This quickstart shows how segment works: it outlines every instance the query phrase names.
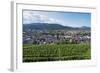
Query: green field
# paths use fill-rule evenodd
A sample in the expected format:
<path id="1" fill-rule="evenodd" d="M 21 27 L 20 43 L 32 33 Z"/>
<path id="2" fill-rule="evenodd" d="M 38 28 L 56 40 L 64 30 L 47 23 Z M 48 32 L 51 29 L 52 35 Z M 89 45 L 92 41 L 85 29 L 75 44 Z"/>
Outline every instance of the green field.
<path id="1" fill-rule="evenodd" d="M 89 44 L 62 44 L 56 45 L 58 44 L 52 44 L 38 45 L 28 44 L 24 44 L 23 47 L 23 62 L 32 62 L 47 61 L 51 61 L 66 60 L 80 60 L 91 59 L 91 45 Z"/>

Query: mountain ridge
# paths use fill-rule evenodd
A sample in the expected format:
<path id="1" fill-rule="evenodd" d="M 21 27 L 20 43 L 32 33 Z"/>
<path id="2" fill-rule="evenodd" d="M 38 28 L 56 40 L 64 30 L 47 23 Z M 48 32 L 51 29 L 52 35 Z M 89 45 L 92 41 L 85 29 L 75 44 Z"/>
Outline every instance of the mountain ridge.
<path id="1" fill-rule="evenodd" d="M 85 26 L 79 27 L 74 27 L 68 26 L 64 26 L 60 24 L 54 23 L 32 23 L 28 24 L 23 24 L 23 29 L 25 30 L 29 29 L 34 30 L 32 29 L 39 30 L 45 30 L 43 29 L 50 30 L 90 30 L 90 27 Z"/>

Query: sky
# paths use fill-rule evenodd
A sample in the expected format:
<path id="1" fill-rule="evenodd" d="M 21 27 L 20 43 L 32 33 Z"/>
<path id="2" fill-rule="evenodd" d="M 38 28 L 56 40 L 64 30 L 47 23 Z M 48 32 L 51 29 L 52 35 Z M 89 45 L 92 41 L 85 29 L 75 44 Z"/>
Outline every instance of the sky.
<path id="1" fill-rule="evenodd" d="M 55 11 L 57 12 L 51 11 L 37 11 L 27 10 L 23 10 L 23 24 L 38 23 L 52 23 L 50 24 L 55 23 L 65 26 L 77 27 L 81 27 L 84 26 L 91 27 L 91 13 L 86 13 L 72 12 L 61 12 Z"/>

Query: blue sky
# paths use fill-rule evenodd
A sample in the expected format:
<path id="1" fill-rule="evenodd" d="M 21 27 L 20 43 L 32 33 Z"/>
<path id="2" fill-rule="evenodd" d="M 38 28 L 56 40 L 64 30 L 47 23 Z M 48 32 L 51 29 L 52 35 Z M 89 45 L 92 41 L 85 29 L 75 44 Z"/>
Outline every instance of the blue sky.
<path id="1" fill-rule="evenodd" d="M 72 12 L 57 12 L 43 11 L 36 11 L 28 10 L 24 10 L 23 13 L 23 24 L 38 23 L 56 23 L 60 24 L 64 26 L 79 27 L 85 26 L 90 27 L 91 27 L 91 14 L 90 13 L 86 13 Z"/>

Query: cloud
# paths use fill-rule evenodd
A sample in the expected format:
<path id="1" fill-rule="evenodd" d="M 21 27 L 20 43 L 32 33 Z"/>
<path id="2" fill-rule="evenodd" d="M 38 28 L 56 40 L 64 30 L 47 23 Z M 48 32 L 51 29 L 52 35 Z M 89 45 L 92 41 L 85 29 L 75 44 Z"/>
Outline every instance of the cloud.
<path id="1" fill-rule="evenodd" d="M 35 23 L 57 23 L 57 20 L 47 16 L 46 15 L 39 12 L 31 11 L 24 11 L 23 14 L 23 22 L 24 24 Z"/>

